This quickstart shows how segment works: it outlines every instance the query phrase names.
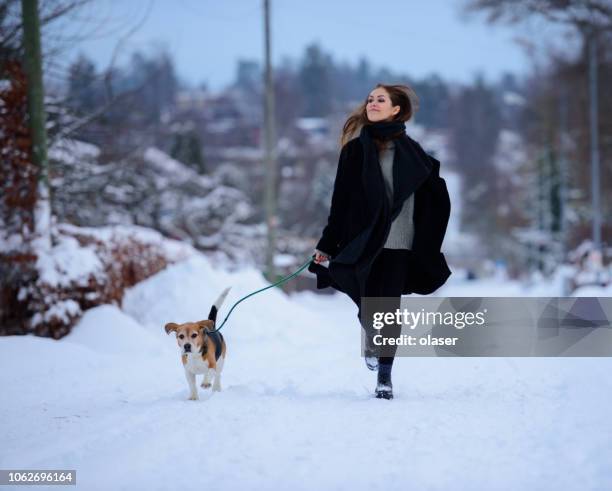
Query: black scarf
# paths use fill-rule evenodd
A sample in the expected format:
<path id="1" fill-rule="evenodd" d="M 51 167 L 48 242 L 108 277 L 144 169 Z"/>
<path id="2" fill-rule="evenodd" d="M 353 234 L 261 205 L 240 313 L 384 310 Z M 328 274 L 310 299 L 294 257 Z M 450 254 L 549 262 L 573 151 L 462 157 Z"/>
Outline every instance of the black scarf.
<path id="1" fill-rule="evenodd" d="M 363 145 L 364 153 L 364 159 L 368 160 L 370 165 L 374 166 L 375 162 L 380 162 L 380 143 L 386 145 L 388 141 L 393 141 L 405 134 L 406 127 L 404 121 L 381 121 L 366 124 L 362 127 L 360 137 Z M 397 180 L 397 167 L 396 160 L 394 157 L 393 168 L 393 181 Z M 407 165 L 403 161 L 400 165 Z M 394 195 L 396 187 L 394 183 Z"/>
<path id="2" fill-rule="evenodd" d="M 381 199 L 375 198 L 375 202 L 371 203 L 370 211 L 373 217 L 382 212 L 384 220 L 388 219 L 393 220 L 399 213 L 403 203 L 428 177 L 432 169 L 432 162 L 417 142 L 411 139 L 405 132 L 405 123 L 401 121 L 384 121 L 365 124 L 361 129 L 359 137 L 362 144 L 364 163 L 362 175 L 362 181 L 365 189 L 376 183 Z M 374 140 L 393 141 L 395 149 L 393 164 L 393 203 L 389 209 L 386 200 L 382 198 L 385 194 L 382 173 L 379 162 L 379 152 Z"/>
<path id="3" fill-rule="evenodd" d="M 400 121 L 383 121 L 366 124 L 362 128 L 362 134 L 365 133 L 365 137 L 370 139 L 374 138 L 385 141 L 395 137 L 400 136 L 405 133 L 406 126 L 404 122 Z"/>

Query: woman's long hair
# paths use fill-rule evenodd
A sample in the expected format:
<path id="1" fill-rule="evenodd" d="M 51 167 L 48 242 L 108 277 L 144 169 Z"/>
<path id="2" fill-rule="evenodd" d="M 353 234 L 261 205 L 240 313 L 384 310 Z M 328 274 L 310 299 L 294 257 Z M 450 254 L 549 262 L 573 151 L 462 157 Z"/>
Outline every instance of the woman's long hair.
<path id="1" fill-rule="evenodd" d="M 418 97 L 412 88 L 406 85 L 390 85 L 379 83 L 374 88 L 382 88 L 387 91 L 391 100 L 392 106 L 400 106 L 400 111 L 393 117 L 393 121 L 401 121 L 405 122 L 410 120 L 418 109 Z M 364 102 L 353 111 L 344 124 L 340 141 L 341 148 L 360 130 L 363 125 L 371 123 L 367 117 L 366 107 L 369 93 Z M 384 146 L 384 142 L 375 141 L 380 150 Z"/>

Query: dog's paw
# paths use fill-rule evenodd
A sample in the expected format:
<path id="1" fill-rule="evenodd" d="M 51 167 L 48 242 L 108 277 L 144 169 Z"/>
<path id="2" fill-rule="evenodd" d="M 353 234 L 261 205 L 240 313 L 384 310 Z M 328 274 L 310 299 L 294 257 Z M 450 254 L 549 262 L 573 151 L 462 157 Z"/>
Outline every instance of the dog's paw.
<path id="1" fill-rule="evenodd" d="M 201 387 L 205 389 L 206 389 L 210 388 L 212 384 L 211 383 L 203 382 L 202 381 Z"/>
<path id="2" fill-rule="evenodd" d="M 221 390 L 221 386 L 219 384 L 215 384 L 215 386 L 214 384 L 212 390 L 216 392 L 220 392 Z"/>
<path id="3" fill-rule="evenodd" d="M 187 399 L 190 400 L 199 400 L 199 398 L 197 394 L 193 395 L 193 394 Z"/>

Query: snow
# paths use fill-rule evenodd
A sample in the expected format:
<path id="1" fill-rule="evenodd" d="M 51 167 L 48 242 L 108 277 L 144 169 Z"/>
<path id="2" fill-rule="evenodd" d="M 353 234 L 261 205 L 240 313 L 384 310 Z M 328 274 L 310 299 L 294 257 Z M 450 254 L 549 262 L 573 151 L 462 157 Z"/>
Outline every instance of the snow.
<path id="1" fill-rule="evenodd" d="M 117 261 L 112 255 L 112 250 L 122 245 L 125 247 L 130 244 L 148 245 L 169 262 L 175 262 L 184 259 L 194 253 L 195 249 L 186 243 L 165 238 L 158 231 L 136 226 L 114 226 L 95 228 L 75 226 L 67 223 L 59 223 L 54 233 L 54 245 L 46 247 L 37 240 L 34 244 L 38 277 L 35 285 L 23 285 L 18 292 L 18 300 L 29 303 L 28 308 L 35 312 L 32 316 L 30 324 L 34 327 L 55 322 L 59 320 L 68 325 L 82 313 L 80 305 L 74 298 L 65 298 L 70 295 L 69 291 L 75 292 L 79 289 L 91 290 L 92 281 L 100 285 L 109 284 L 112 280 L 108 275 L 111 261 Z M 91 302 L 96 302 L 99 292 L 91 291 L 84 294 Z M 101 248 L 92 241 L 105 242 L 105 247 Z M 78 241 L 85 239 L 83 245 Z"/>
<path id="2" fill-rule="evenodd" d="M 149 147 L 144 152 L 144 158 L 150 165 L 163 175 L 171 175 L 174 179 L 178 179 L 186 181 L 193 181 L 198 183 L 207 188 L 212 187 L 213 183 L 208 177 L 200 175 L 192 169 L 180 162 L 172 158 L 160 150 L 154 147 Z"/>
<path id="3" fill-rule="evenodd" d="M 296 259 L 294 255 L 290 254 L 276 254 L 274 258 L 274 262 L 275 266 L 280 267 L 289 267 L 296 264 Z"/>
<path id="4" fill-rule="evenodd" d="M 104 273 L 104 267 L 94 247 L 82 245 L 73 237 L 62 234 L 56 234 L 56 242 L 49 251 L 37 249 L 37 268 L 40 282 L 51 287 L 62 286 L 68 286 L 73 283 L 86 284 L 90 277 L 96 277 L 101 278 Z M 119 242 L 134 239 L 144 244 L 157 245 L 168 260 L 173 261 L 184 259 L 196 251 L 192 247 L 179 241 L 170 240 L 163 237 L 159 232 L 143 227 L 134 226 L 84 227 L 79 227 L 66 223 L 62 223 L 58 225 L 60 231 L 69 233 L 85 235 L 107 243 Z"/>
<path id="5" fill-rule="evenodd" d="M 57 239 L 57 243 L 51 250 L 46 253 L 42 251 L 37 251 L 37 268 L 41 282 L 51 286 L 67 286 L 74 282 L 80 283 L 87 280 L 90 275 L 94 277 L 103 274 L 103 266 L 95 251 L 92 247 L 81 246 L 75 238 L 61 235 Z"/>
<path id="6" fill-rule="evenodd" d="M 31 324 L 36 327 L 42 323 L 50 322 L 54 319 L 61 319 L 64 323 L 69 324 L 71 319 L 76 318 L 81 312 L 80 305 L 75 300 L 69 299 L 57 301 L 51 305 L 43 312 L 36 312 L 32 317 Z"/>
<path id="7" fill-rule="evenodd" d="M 77 328 L 66 338 L 69 342 L 74 343 L 99 353 L 105 353 L 111 355 L 119 354 L 125 356 L 130 356 L 135 352 L 144 352 L 158 354 L 162 353 L 162 346 L 154 335 L 117 307 L 112 305 L 104 305 L 86 311 Z M 118 344 L 117 340 L 122 340 Z"/>
<path id="8" fill-rule="evenodd" d="M 149 228 L 135 225 L 118 225 L 103 227 L 87 227 L 77 226 L 67 223 L 60 223 L 58 226 L 60 230 L 68 233 L 81 234 L 94 238 L 106 243 L 121 242 L 132 239 L 144 244 L 157 246 L 163 253 L 166 258 L 171 261 L 178 261 L 186 258 L 197 252 L 190 245 L 180 241 L 169 239 L 157 231 Z"/>
<path id="9" fill-rule="evenodd" d="M 612 282 L 605 287 L 598 286 L 592 285 L 582 286 L 576 289 L 572 294 L 572 296 L 577 297 L 608 297 L 612 296 Z"/>
<path id="10" fill-rule="evenodd" d="M 79 140 L 62 138 L 58 140 L 49 148 L 48 155 L 51 160 L 56 160 L 75 165 L 84 160 L 90 161 L 95 160 L 100 156 L 101 152 L 99 147 L 90 143 L 84 142 Z"/>
<path id="11" fill-rule="evenodd" d="M 521 137 L 518 133 L 508 129 L 501 129 L 499 133 L 496 151 L 494 158 L 494 164 L 500 171 L 512 174 L 517 174 L 520 168 L 528 160 L 528 156 L 525 150 L 525 145 Z"/>
<path id="12" fill-rule="evenodd" d="M 133 489 L 383 489 L 610 489 L 612 482 L 609 414 L 612 400 L 611 359 L 603 358 L 397 358 L 393 373 L 395 400 L 387 401 L 372 398 L 375 375 L 367 370 L 359 352 L 360 334 L 355 305 L 345 296 L 300 292 L 289 296 L 275 287 L 239 303 L 222 331 L 229 347 L 219 394 L 200 389 L 200 401 L 190 401 L 175 339 L 163 332 L 164 323 L 203 319 L 224 287 L 233 286 L 218 316 L 221 322 L 238 299 L 267 285 L 259 271 L 245 268 L 230 273 L 216 268 L 205 256 L 195 253 L 128 290 L 121 308 L 107 304 L 87 311 L 71 334 L 59 341 L 29 336 L 8 336 L 0 340 L 0 383 L 4 393 L 0 413 L 0 468 L 76 469 L 78 486 L 86 490 Z M 436 293 L 442 296 L 528 294 L 518 283 L 496 280 L 467 282 L 458 275 Z"/>
<path id="13" fill-rule="evenodd" d="M 0 250 L 5 251 L 17 250 L 19 248 L 23 245 L 23 238 L 21 234 L 15 234 L 17 233 L 10 234 L 9 230 L 3 229 L 0 232 Z"/>

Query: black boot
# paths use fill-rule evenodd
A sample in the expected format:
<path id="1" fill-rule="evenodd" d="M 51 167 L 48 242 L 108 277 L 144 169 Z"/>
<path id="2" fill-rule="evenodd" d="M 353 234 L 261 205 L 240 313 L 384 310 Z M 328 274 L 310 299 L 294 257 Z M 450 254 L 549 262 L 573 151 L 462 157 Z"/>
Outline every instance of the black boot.
<path id="1" fill-rule="evenodd" d="M 387 359 L 380 359 L 379 362 L 377 382 L 375 393 L 376 398 L 389 399 L 387 400 L 393 399 L 393 395 L 391 377 L 391 373 L 393 358 L 391 358 L 391 362 Z"/>

